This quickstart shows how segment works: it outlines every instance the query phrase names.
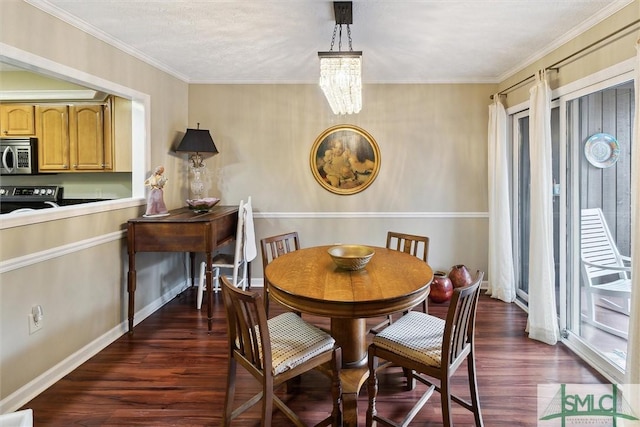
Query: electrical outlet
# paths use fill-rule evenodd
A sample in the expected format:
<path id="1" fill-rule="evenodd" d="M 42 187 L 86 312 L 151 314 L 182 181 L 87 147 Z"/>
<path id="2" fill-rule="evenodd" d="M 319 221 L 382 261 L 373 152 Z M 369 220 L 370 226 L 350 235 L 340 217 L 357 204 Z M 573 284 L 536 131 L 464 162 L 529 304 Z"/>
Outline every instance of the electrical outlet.
<path id="1" fill-rule="evenodd" d="M 29 329 L 29 334 L 32 334 L 42 329 L 43 323 L 43 319 L 36 323 L 34 320 L 34 317 L 32 313 L 28 313 Z"/>

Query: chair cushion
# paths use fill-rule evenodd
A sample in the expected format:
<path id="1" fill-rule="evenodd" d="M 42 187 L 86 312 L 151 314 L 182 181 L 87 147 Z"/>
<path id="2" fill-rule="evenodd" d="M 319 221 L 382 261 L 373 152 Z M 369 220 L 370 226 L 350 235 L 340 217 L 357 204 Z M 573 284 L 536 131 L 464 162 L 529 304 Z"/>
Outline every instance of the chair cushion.
<path id="1" fill-rule="evenodd" d="M 443 335 L 445 327 L 445 320 L 416 311 L 410 311 L 373 337 L 373 343 L 380 348 L 388 350 L 415 361 L 429 366 L 440 367 L 441 361 L 441 351 Z"/>
<path id="2" fill-rule="evenodd" d="M 276 375 L 293 368 L 310 359 L 333 348 L 335 341 L 330 335 L 305 321 L 299 316 L 292 312 L 288 312 L 279 315 L 268 320 L 268 324 L 271 341 L 272 352 L 273 374 Z"/>

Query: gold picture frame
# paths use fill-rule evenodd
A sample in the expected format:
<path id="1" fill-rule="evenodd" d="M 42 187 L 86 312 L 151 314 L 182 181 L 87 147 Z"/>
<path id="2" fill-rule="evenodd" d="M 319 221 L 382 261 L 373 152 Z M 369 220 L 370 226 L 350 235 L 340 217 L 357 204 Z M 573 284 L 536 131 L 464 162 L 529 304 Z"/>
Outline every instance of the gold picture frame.
<path id="1" fill-rule="evenodd" d="M 356 126 L 343 124 L 328 128 L 316 138 L 310 153 L 310 167 L 314 177 L 319 184 L 327 190 L 336 194 L 347 195 L 359 193 L 371 185 L 377 176 L 380 168 L 380 150 L 374 138 L 365 130 Z"/>

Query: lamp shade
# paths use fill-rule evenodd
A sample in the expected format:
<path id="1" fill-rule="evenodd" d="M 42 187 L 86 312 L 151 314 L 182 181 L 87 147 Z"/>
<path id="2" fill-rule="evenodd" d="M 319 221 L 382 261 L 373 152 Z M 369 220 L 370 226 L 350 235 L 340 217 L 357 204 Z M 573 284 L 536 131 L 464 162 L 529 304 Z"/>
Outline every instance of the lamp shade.
<path id="1" fill-rule="evenodd" d="M 201 129 L 190 129 L 188 128 L 185 135 L 176 149 L 176 152 L 193 152 L 200 153 L 207 152 L 217 154 L 218 151 L 210 134 L 209 130 Z"/>

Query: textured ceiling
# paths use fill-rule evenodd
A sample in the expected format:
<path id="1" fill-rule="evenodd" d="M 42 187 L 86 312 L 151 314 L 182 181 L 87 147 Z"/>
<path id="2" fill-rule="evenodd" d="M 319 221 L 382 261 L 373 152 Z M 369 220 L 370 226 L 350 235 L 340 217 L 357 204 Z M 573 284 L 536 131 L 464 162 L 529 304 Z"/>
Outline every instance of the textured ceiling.
<path id="1" fill-rule="evenodd" d="M 190 83 L 316 83 L 319 75 L 317 52 L 329 50 L 334 25 L 333 2 L 322 0 L 98 0 L 25 0 L 30 3 Z M 353 23 L 351 27 L 353 49 L 363 51 L 363 81 L 371 83 L 497 82 L 620 9 L 631 0 L 355 0 L 353 4 Z M 347 35 L 343 33 L 343 51 L 348 49 Z"/>

